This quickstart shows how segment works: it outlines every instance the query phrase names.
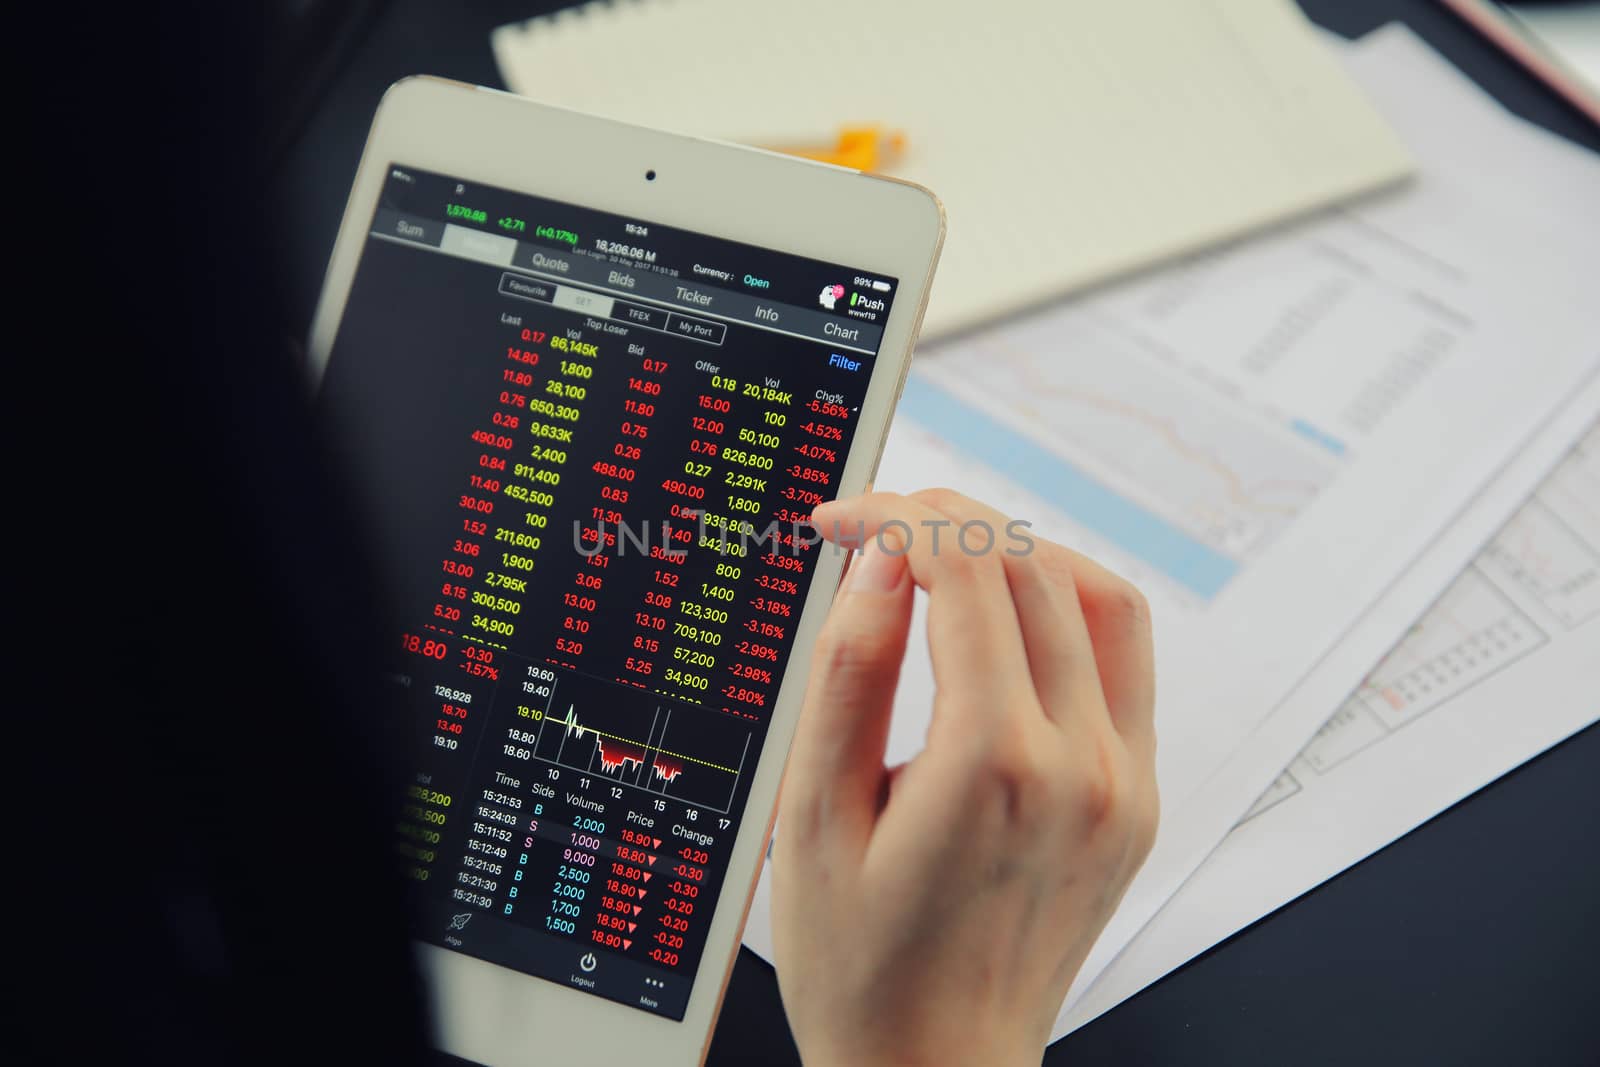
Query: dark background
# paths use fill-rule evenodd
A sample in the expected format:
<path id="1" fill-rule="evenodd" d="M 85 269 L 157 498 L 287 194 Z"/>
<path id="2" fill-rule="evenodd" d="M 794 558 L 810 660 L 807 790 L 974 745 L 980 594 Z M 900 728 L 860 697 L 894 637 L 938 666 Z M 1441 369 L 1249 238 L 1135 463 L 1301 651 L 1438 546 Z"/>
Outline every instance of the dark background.
<path id="1" fill-rule="evenodd" d="M 1591 727 L 1292 904 L 1225 942 L 1048 1050 L 1047 1064 L 1224 1062 L 1593 1063 L 1600 1054 L 1600 1025 L 1593 1003 L 1600 936 L 1600 728 Z M 293 38 L 280 43 L 282 56 L 299 64 L 275 89 L 266 142 L 274 233 L 284 270 L 285 337 L 303 339 L 370 120 L 385 87 L 405 74 L 430 73 L 500 87 L 489 45 L 490 28 L 561 4 L 393 0 L 349 5 L 316 16 L 314 37 L 336 45 L 308 60 Z M 1314 21 L 1352 37 L 1390 21 L 1403 20 L 1512 111 L 1600 152 L 1600 131 L 1445 11 L 1427 0 L 1301 0 Z M 710 1055 L 711 1064 L 798 1062 L 770 967 L 742 948 Z"/>

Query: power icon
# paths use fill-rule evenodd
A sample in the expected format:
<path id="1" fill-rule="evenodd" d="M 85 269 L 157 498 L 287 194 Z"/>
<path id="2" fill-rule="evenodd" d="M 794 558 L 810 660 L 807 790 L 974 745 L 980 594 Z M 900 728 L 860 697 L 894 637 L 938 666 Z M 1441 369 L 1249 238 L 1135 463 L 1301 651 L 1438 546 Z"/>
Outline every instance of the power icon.
<path id="1" fill-rule="evenodd" d="M 582 971 L 586 973 L 591 973 L 596 969 L 598 961 L 593 953 L 586 953 L 579 959 L 579 966 Z"/>

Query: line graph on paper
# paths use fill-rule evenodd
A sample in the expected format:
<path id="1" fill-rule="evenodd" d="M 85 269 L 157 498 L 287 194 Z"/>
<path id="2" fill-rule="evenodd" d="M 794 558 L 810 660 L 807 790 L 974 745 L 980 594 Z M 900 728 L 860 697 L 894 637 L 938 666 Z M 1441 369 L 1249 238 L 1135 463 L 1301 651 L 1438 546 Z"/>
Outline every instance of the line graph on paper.
<path id="1" fill-rule="evenodd" d="M 1138 506 L 1158 516 L 1209 549 L 1240 562 L 1262 551 L 1338 474 L 1343 445 L 1306 424 L 1264 413 L 1179 369 L 1163 365 L 1120 332 L 1085 315 L 1057 316 L 1050 321 L 1048 343 L 1029 344 L 1026 332 L 995 333 L 962 341 L 957 358 L 920 361 L 917 368 L 933 381 L 976 402 Z"/>
<path id="2" fill-rule="evenodd" d="M 1242 822 L 1294 796 L 1301 789 L 1299 775 L 1326 773 L 1346 760 L 1547 643 L 1550 637 L 1511 595 L 1543 607 L 1565 626 L 1575 627 L 1600 616 L 1595 591 L 1600 582 L 1600 430 L 1597 425 L 1562 461 L 1521 509 L 1336 712 L 1245 815 Z"/>
<path id="3" fill-rule="evenodd" d="M 1545 644 L 1549 636 L 1475 564 L 1465 570 L 1318 731 L 1285 772 L 1291 783 L 1295 772 L 1323 774 L 1412 721 L 1444 705 L 1478 683 Z M 1250 811 L 1254 815 L 1293 793 L 1280 781 Z"/>
<path id="4" fill-rule="evenodd" d="M 1543 644 L 1548 636 L 1474 565 L 1459 577 L 1408 634 L 1369 675 L 1353 698 L 1388 726 L 1396 726 L 1428 712 L 1499 669 Z"/>
<path id="5" fill-rule="evenodd" d="M 568 702 L 563 709 L 558 701 L 542 719 L 533 752 L 534 758 L 586 774 L 608 777 L 619 785 L 675 799 L 720 812 L 729 812 L 752 740 L 748 730 L 686 706 L 668 703 L 656 704 L 648 718 L 605 701 Z"/>
<path id="6" fill-rule="evenodd" d="M 1526 506 L 1501 530 L 1482 557 L 1485 566 L 1529 595 L 1569 630 L 1600 616 L 1600 426 L 1590 431 L 1549 476 Z"/>
<path id="7" fill-rule="evenodd" d="M 1538 649 L 1549 636 L 1490 580 L 1477 563 L 1465 570 L 1411 630 L 1373 670 L 1359 688 L 1328 719 L 1290 765 L 1244 816 L 1244 821 L 1292 797 L 1301 787 L 1297 775 L 1326 773 L 1410 722 L 1440 707 L 1498 671 Z"/>

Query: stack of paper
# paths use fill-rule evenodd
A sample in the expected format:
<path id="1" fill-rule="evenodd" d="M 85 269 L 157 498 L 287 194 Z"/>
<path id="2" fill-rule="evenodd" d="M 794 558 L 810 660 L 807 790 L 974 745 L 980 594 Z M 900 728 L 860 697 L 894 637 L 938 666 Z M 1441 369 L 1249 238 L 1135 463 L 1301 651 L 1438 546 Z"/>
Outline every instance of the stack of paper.
<path id="1" fill-rule="evenodd" d="M 1347 65 L 1420 162 L 1414 185 L 941 347 L 919 356 L 878 479 L 884 489 L 947 484 L 982 497 L 1135 578 L 1151 598 L 1157 620 L 1159 769 L 1165 819 L 1154 853 L 1090 957 L 1058 1020 L 1058 1036 L 1597 716 L 1594 638 L 1600 627 L 1600 527 L 1594 438 L 1549 472 L 1600 412 L 1600 349 L 1588 288 L 1600 270 L 1600 243 L 1571 222 L 1600 215 L 1600 162 L 1510 117 L 1398 29 L 1354 48 Z M 890 759 L 910 759 L 923 743 L 933 687 L 925 650 L 914 641 L 895 710 Z M 746 930 L 746 943 L 771 958 L 764 887 Z M 1548 473 L 1534 502 L 1516 510 Z"/>
<path id="2" fill-rule="evenodd" d="M 1600 375 L 1593 376 L 1370 611 L 1360 625 L 1290 698 L 1315 707 L 1326 698 L 1337 662 L 1365 663 L 1383 619 L 1414 617 L 1445 574 L 1456 577 L 1338 708 L 1191 878 L 1087 991 L 1057 1019 L 1056 1038 L 1109 1009 L 1194 956 L 1297 897 L 1600 717 L 1600 411 Z M 1560 269 L 1558 256 L 1547 262 L 1541 236 L 1600 211 L 1600 160 L 1508 115 L 1410 33 L 1395 25 L 1365 38 L 1349 62 L 1366 85 L 1395 101 L 1391 119 L 1409 104 L 1411 145 L 1465 171 L 1487 155 L 1514 163 L 1495 169 L 1502 209 L 1526 211 L 1530 227 L 1518 263 Z M 1590 320 L 1576 336 L 1600 361 L 1600 336 Z M 1576 302 L 1587 281 L 1575 276 L 1564 286 Z M 1484 547 L 1482 535 L 1515 508 L 1514 514 Z"/>
<path id="3" fill-rule="evenodd" d="M 508 87 L 543 101 L 663 129 L 763 146 L 829 142 L 841 126 L 870 120 L 905 132 L 910 150 L 891 172 L 937 191 L 948 209 L 949 233 L 924 324 L 924 337 L 938 336 L 1054 299 L 1070 289 L 1213 243 L 1396 180 L 1408 171 L 1407 157 L 1392 134 L 1322 48 L 1301 12 L 1287 0 L 1119 0 L 1115 3 L 1038 3 L 1033 0 L 879 0 L 834 11 L 746 0 L 656 0 L 650 3 L 594 4 L 498 29 L 491 42 Z"/>

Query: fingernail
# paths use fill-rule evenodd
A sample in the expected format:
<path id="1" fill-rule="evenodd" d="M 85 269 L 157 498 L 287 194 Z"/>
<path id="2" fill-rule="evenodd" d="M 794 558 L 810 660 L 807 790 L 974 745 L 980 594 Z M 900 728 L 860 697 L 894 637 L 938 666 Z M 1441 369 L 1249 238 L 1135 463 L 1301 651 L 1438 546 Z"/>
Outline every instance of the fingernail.
<path id="1" fill-rule="evenodd" d="M 853 565 L 850 586 L 851 592 L 888 593 L 895 591 L 903 580 L 905 568 L 902 549 L 891 533 L 881 544 L 878 538 L 868 538 Z"/>

